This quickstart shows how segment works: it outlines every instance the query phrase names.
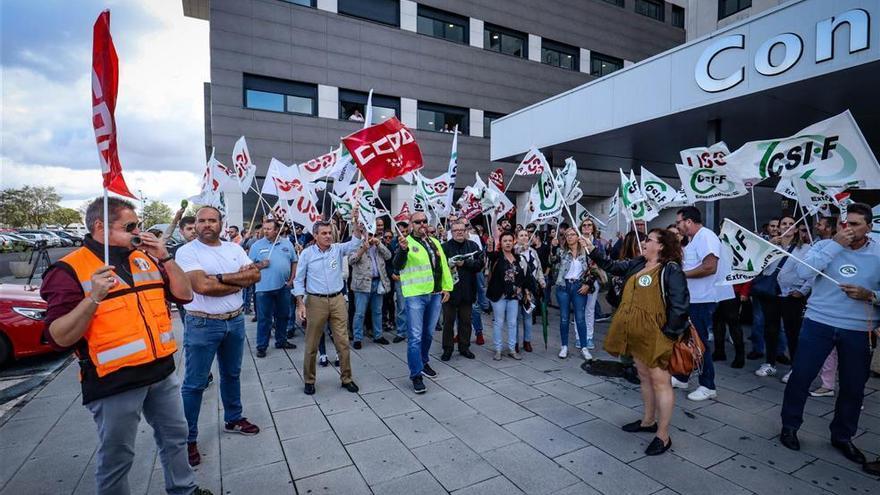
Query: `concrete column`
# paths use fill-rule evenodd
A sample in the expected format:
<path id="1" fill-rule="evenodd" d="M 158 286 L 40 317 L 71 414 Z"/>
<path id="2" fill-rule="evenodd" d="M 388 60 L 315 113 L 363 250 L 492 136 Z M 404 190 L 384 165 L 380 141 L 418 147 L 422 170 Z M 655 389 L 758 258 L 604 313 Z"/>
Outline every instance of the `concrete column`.
<path id="1" fill-rule="evenodd" d="M 480 48 L 484 48 L 484 21 L 470 17 L 469 28 L 469 38 L 470 46 Z"/>
<path id="2" fill-rule="evenodd" d="M 317 9 L 321 10 L 334 13 L 338 13 L 338 7 L 337 0 L 317 0 Z"/>
<path id="3" fill-rule="evenodd" d="M 528 34 L 528 59 L 532 61 L 539 62 L 541 61 L 541 37 L 533 34 Z"/>
<path id="4" fill-rule="evenodd" d="M 418 117 L 417 110 L 417 100 L 409 98 L 400 98 L 401 110 L 401 122 L 408 127 L 412 129 L 417 129 L 417 121 Z"/>
<path id="5" fill-rule="evenodd" d="M 415 194 L 415 187 L 407 184 L 390 184 L 382 186 L 390 188 L 390 204 L 386 205 L 391 209 L 391 215 L 393 216 L 399 213 L 404 202 L 408 204 L 410 211 L 413 209 L 413 198 Z"/>
<path id="6" fill-rule="evenodd" d="M 319 85 L 318 86 L 318 116 L 322 118 L 335 119 L 339 119 L 339 109 L 338 88 L 334 86 Z"/>
<path id="7" fill-rule="evenodd" d="M 400 0 L 400 15 L 401 29 L 406 31 L 417 32 L 417 3 L 411 0 Z"/>
<path id="8" fill-rule="evenodd" d="M 238 226 L 241 230 L 243 223 L 243 195 L 239 192 L 225 192 L 223 193 L 227 211 L 226 217 L 228 226 Z"/>
<path id="9" fill-rule="evenodd" d="M 584 48 L 580 48 L 579 63 L 579 68 L 580 72 L 585 73 L 590 73 L 591 66 L 590 61 L 590 50 Z"/>
<path id="10" fill-rule="evenodd" d="M 483 123 L 484 111 L 477 109 L 470 109 L 469 115 L 470 123 L 470 135 L 476 137 L 485 137 L 483 131 Z"/>

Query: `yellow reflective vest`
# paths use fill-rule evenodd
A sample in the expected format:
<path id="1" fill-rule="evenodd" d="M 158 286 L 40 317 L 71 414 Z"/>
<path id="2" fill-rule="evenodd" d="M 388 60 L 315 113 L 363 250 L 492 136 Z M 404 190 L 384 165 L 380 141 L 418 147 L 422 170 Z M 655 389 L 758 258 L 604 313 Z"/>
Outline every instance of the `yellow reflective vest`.
<path id="1" fill-rule="evenodd" d="M 430 258 L 424 246 L 411 236 L 407 236 L 408 248 L 406 265 L 400 272 L 401 291 L 404 297 L 411 297 L 433 293 L 435 284 Z M 451 291 L 453 287 L 452 278 L 445 254 L 439 241 L 432 237 L 428 238 L 435 246 L 441 266 L 441 290 L 446 291 Z"/>

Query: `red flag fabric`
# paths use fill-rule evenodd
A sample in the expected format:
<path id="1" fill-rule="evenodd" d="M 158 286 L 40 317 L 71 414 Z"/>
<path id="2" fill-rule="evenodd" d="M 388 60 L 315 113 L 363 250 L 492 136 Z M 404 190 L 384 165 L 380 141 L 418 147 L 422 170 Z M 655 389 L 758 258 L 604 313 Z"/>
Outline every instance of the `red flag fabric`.
<path id="1" fill-rule="evenodd" d="M 491 182 L 495 184 L 499 191 L 504 191 L 504 187 L 503 168 L 497 168 L 496 170 L 490 173 L 488 177 Z"/>
<path id="2" fill-rule="evenodd" d="M 410 208 L 407 202 L 404 202 L 399 213 L 394 217 L 395 222 L 408 222 L 411 214 Z"/>
<path id="3" fill-rule="evenodd" d="M 363 129 L 343 138 L 343 143 L 349 151 L 356 164 L 362 173 L 365 180 L 373 187 L 382 179 L 391 179 L 419 169 L 423 166 L 422 155 L 413 135 L 395 116 L 380 124 L 374 125 Z"/>
<path id="4" fill-rule="evenodd" d="M 116 128 L 114 117 L 118 87 L 118 59 L 110 32 L 110 11 L 105 9 L 98 17 L 94 25 L 93 36 L 93 63 L 92 82 L 93 126 L 102 167 L 103 187 L 115 193 L 133 198 L 137 197 L 129 191 L 122 174 L 122 167 L 119 161 Z"/>

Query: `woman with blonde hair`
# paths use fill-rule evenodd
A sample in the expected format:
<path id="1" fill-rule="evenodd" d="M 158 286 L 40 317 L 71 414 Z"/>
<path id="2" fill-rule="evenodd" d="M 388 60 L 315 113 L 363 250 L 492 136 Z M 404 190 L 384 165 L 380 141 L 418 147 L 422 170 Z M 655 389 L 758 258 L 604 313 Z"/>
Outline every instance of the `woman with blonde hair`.
<path id="1" fill-rule="evenodd" d="M 560 328 L 561 346 L 558 357 L 563 359 L 568 356 L 568 346 L 570 311 L 574 312 L 576 329 L 579 346 L 584 359 L 591 360 L 592 356 L 587 348 L 585 315 L 587 300 L 590 293 L 596 291 L 597 270 L 591 268 L 590 260 L 586 250 L 587 241 L 579 237 L 578 232 L 574 229 L 570 229 L 565 232 L 564 241 L 559 250 L 558 272 L 556 282 L 556 294 L 560 310 Z"/>

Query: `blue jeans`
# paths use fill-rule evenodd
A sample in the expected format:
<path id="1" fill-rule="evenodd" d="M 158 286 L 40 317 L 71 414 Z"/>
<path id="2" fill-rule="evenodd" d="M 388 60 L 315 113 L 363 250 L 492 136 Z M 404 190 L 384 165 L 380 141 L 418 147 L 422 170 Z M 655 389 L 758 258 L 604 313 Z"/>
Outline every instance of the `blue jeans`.
<path id="1" fill-rule="evenodd" d="M 569 334 L 570 311 L 574 311 L 576 331 L 581 347 L 586 347 L 586 327 L 585 310 L 588 296 L 579 294 L 578 291 L 582 285 L 580 281 L 566 281 L 565 286 L 559 285 L 556 286 L 556 298 L 559 304 L 560 312 L 560 328 L 561 346 L 568 346 Z"/>
<path id="2" fill-rule="evenodd" d="M 371 285 L 371 292 L 365 292 L 353 291 L 355 302 L 355 313 L 353 323 L 353 329 L 354 341 L 360 341 L 363 339 L 365 315 L 368 305 L 371 313 L 371 322 L 373 329 L 373 338 L 376 339 L 382 337 L 382 309 L 383 295 L 379 294 L 378 290 L 381 284 L 381 279 L 373 278 Z"/>
<path id="3" fill-rule="evenodd" d="M 713 302 L 709 303 L 690 303 L 690 318 L 706 350 L 703 356 L 703 369 L 699 376 L 699 384 L 711 390 L 715 390 L 715 375 L 711 349 L 708 340 L 709 332 L 712 326 L 712 322 L 717 303 Z M 686 383 L 690 377 L 682 375 L 675 378 Z"/>
<path id="4" fill-rule="evenodd" d="M 532 314 L 525 311 L 525 308 L 520 305 L 519 312 L 519 316 L 518 321 L 522 321 L 523 333 L 523 342 L 531 342 L 532 326 Z M 536 308 L 532 311 L 540 311 L 540 308 Z M 517 322 L 517 329 L 516 331 L 518 335 L 518 328 L 519 324 Z"/>
<path id="5" fill-rule="evenodd" d="M 441 294 L 427 294 L 405 298 L 407 316 L 409 327 L 407 337 L 407 360 L 411 379 L 421 375 L 424 364 L 429 363 L 429 353 L 432 340 L 432 333 L 439 320 L 441 305 Z"/>
<path id="6" fill-rule="evenodd" d="M 240 376 L 245 340 L 244 315 L 240 315 L 229 320 L 214 320 L 187 315 L 184 337 L 185 371 L 183 384 L 181 388 L 185 416 L 188 424 L 188 442 L 196 442 L 198 435 L 198 421 L 203 393 L 208 383 L 208 376 L 216 354 L 220 376 L 220 394 L 224 409 L 224 418 L 226 422 L 236 421 L 242 418 Z"/>
<path id="7" fill-rule="evenodd" d="M 486 295 L 486 291 L 485 274 L 481 269 L 476 275 L 477 281 L 477 303 L 481 309 L 486 309 L 490 307 L 491 303 L 488 299 Z"/>
<path id="8" fill-rule="evenodd" d="M 475 302 L 472 307 L 472 314 L 471 318 L 472 322 L 472 328 L 475 335 L 482 335 L 483 333 L 482 318 L 481 320 L 482 309 L 479 304 Z"/>
<path id="9" fill-rule="evenodd" d="M 255 287 L 252 285 L 242 289 L 243 307 L 246 312 L 249 312 L 251 309 L 251 302 L 254 298 L 255 291 Z M 256 306 L 256 301 L 254 301 L 254 306 Z"/>
<path id="10" fill-rule="evenodd" d="M 749 339 L 752 341 L 753 351 L 761 353 L 765 353 L 764 324 L 764 314 L 756 297 L 752 297 L 753 307 L 753 318 L 752 331 Z M 778 340 L 777 351 L 778 356 L 786 354 L 788 349 L 787 337 L 784 332 L 780 332 Z"/>
<path id="11" fill-rule="evenodd" d="M 497 301 L 492 301 L 493 315 L 493 341 L 495 349 L 498 353 L 503 350 L 503 333 L 506 328 L 507 334 L 507 346 L 509 351 L 514 351 L 517 339 L 517 317 L 519 310 L 519 301 L 516 299 L 508 299 L 502 298 Z"/>
<path id="12" fill-rule="evenodd" d="M 256 341 L 256 349 L 265 350 L 268 346 L 273 323 L 275 323 L 275 347 L 279 346 L 287 341 L 287 327 L 290 310 L 290 294 L 288 288 L 282 288 L 277 290 L 256 292 L 256 310 L 258 319 Z"/>
<path id="13" fill-rule="evenodd" d="M 402 293 L 401 283 L 398 281 L 394 281 L 395 295 L 396 325 L 396 335 L 402 337 L 406 337 L 408 328 L 406 303 Z"/>
<path id="14" fill-rule="evenodd" d="M 869 376 L 871 353 L 869 332 L 842 329 L 819 323 L 809 319 L 805 319 L 802 326 L 791 374 L 785 390 L 781 414 L 783 427 L 797 430 L 803 422 L 804 407 L 809 395 L 810 386 L 832 349 L 836 348 L 838 353 L 838 368 L 839 384 L 835 404 L 834 417 L 829 427 L 832 441 L 849 442 L 856 433 L 862 405 L 865 386 Z"/>

